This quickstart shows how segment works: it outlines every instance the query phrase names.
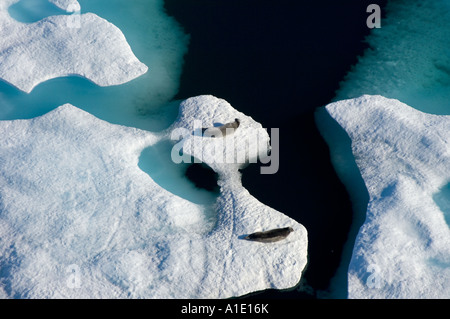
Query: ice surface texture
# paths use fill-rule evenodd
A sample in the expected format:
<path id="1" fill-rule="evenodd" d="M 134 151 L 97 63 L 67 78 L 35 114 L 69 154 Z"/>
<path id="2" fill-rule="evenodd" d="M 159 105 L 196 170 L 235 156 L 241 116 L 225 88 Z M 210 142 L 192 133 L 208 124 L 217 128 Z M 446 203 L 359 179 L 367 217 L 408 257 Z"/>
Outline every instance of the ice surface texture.
<path id="1" fill-rule="evenodd" d="M 92 13 L 69 15 L 50 16 L 32 24 L 24 24 L 13 19 L 8 12 L 8 7 L 18 0 L 7 0 L 0 2 L 0 78 L 26 92 L 31 92 L 34 87 L 40 83 L 53 78 L 74 75 L 84 77 L 101 86 L 118 85 L 129 81 L 147 72 L 148 68 L 135 57 L 122 32 L 112 24 Z M 52 1 L 59 6 L 76 11 L 80 7 L 77 1 Z"/>
<path id="2" fill-rule="evenodd" d="M 352 141 L 352 151 L 370 196 L 365 223 L 361 228 L 357 237 L 348 271 L 348 298 L 450 298 L 450 229 L 446 222 L 444 213 L 434 199 L 450 181 L 450 116 L 424 114 L 396 100 L 367 95 L 355 99 L 339 101 L 325 106 L 328 113 L 345 129 Z"/>
<path id="3" fill-rule="evenodd" d="M 170 141 L 171 132 L 178 127 L 192 127 L 192 120 L 201 119 L 210 122 L 240 118 L 243 126 L 261 128 L 255 121 L 232 108 L 226 101 L 210 96 L 201 96 L 181 102 L 179 119 L 168 129 L 158 134 L 105 122 L 69 104 L 64 105 L 42 116 L 29 120 L 0 121 L 0 259 L 0 297 L 11 298 L 221 298 L 236 296 L 268 288 L 290 288 L 299 282 L 307 257 L 307 233 L 303 226 L 281 213 L 259 202 L 242 186 L 237 169 L 240 165 L 224 164 L 213 167 L 220 175 L 220 194 L 217 201 L 217 222 L 213 227 L 205 221 L 202 207 L 177 196 L 162 188 L 138 167 L 139 156 L 144 149 L 164 140 Z M 241 238 L 256 231 L 289 226 L 295 230 L 286 239 L 276 243 L 264 244 L 247 241 Z M 243 131 L 238 131 L 228 138 L 236 139 L 238 148 Z"/>

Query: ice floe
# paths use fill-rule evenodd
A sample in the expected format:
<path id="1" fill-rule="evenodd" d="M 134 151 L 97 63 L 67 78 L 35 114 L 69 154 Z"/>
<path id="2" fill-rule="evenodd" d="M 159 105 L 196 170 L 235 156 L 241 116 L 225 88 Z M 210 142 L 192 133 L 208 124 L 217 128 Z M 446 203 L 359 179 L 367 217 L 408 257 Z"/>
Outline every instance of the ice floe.
<path id="1" fill-rule="evenodd" d="M 348 298 L 448 298 L 450 294 L 450 229 L 447 223 L 442 197 L 450 180 L 450 116 L 433 115 L 420 112 L 396 100 L 382 97 L 366 95 L 355 99 L 339 101 L 326 106 L 326 110 L 344 129 L 351 139 L 353 154 L 370 196 L 365 221 L 358 233 L 348 271 Z"/>
<path id="2" fill-rule="evenodd" d="M 34 87 L 40 83 L 54 78 L 66 76 L 81 76 L 101 86 L 118 85 L 129 81 L 147 72 L 148 67 L 139 61 L 133 53 L 122 32 L 112 24 L 92 13 L 50 16 L 34 23 L 27 24 L 16 21 L 8 14 L 8 7 L 19 0 L 7 0 L 0 3 L 0 78 L 26 92 L 31 92 Z M 55 4 L 72 12 L 79 10 L 79 5 L 77 1 L 53 0 Z"/>
<path id="3" fill-rule="evenodd" d="M 238 169 L 242 164 L 224 163 L 215 166 L 212 160 L 208 162 L 219 174 L 220 193 L 216 205 L 216 221 L 213 225 L 206 220 L 204 207 L 177 196 L 161 187 L 147 174 L 138 167 L 139 157 L 143 150 L 162 141 L 172 142 L 172 132 L 178 127 L 193 127 L 193 119 L 200 119 L 210 124 L 239 116 L 243 128 L 252 127 L 263 131 L 259 123 L 232 108 L 226 101 L 210 96 L 200 96 L 181 102 L 179 119 L 165 132 L 155 133 L 105 122 L 67 103 L 42 116 L 28 120 L 0 121 L 0 265 L 0 296 L 6 298 L 227 298 L 269 288 L 290 288 L 298 283 L 307 260 L 307 233 L 305 228 L 296 221 L 258 201 L 242 186 Z M 261 243 L 244 240 L 246 234 L 280 227 L 291 227 L 295 230 L 285 239 L 274 243 Z M 225 138 L 236 139 L 238 148 L 245 129 Z M 268 135 L 263 132 L 261 140 L 268 144 Z"/>

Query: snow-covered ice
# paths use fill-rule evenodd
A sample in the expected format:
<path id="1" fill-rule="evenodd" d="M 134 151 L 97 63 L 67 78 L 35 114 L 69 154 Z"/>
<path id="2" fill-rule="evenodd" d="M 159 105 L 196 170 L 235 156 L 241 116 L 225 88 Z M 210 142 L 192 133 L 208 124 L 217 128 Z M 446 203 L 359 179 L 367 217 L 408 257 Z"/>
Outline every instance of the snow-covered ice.
<path id="1" fill-rule="evenodd" d="M 178 120 L 170 127 L 172 140 L 177 142 L 174 149 L 174 154 L 183 145 L 183 154 L 188 157 L 192 156 L 196 159 L 207 164 L 214 170 L 226 178 L 235 175 L 240 167 L 246 162 L 256 162 L 257 157 L 263 160 L 267 158 L 270 148 L 270 143 L 267 131 L 263 128 L 261 124 L 233 109 L 230 104 L 221 99 L 210 99 L 210 97 L 205 95 L 194 99 L 189 99 L 183 102 L 180 106 Z M 224 138 L 213 138 L 203 137 L 202 128 L 206 128 L 232 122 L 237 118 L 239 119 L 241 124 L 234 134 L 228 135 Z"/>
<path id="2" fill-rule="evenodd" d="M 31 92 L 34 87 L 40 83 L 50 79 L 66 76 L 81 76 L 101 86 L 118 85 L 134 79 L 147 72 L 148 68 L 136 58 L 121 31 L 109 22 L 92 13 L 51 16 L 30 24 L 21 23 L 12 18 L 8 12 L 8 7 L 19 0 L 5 0 L 0 3 L 0 78 L 26 92 Z M 72 11 L 79 11 L 79 5 L 77 1 L 54 0 L 53 3 L 65 9 Z"/>
<path id="3" fill-rule="evenodd" d="M 348 272 L 348 298 L 450 298 L 450 229 L 445 216 L 448 212 L 440 201 L 450 181 L 450 116 L 425 114 L 396 100 L 366 95 L 355 99 L 339 101 L 326 106 L 326 110 L 345 130 L 351 139 L 353 154 L 370 196 L 365 221 L 357 236 Z"/>
<path id="4" fill-rule="evenodd" d="M 79 12 L 81 9 L 79 2 L 76 0 L 48 0 L 52 3 L 61 9 L 70 12 Z"/>
<path id="5" fill-rule="evenodd" d="M 28 120 L 0 121 L 0 270 L 0 296 L 6 298 L 219 298 L 237 296 L 268 288 L 284 289 L 297 285 L 307 261 L 307 232 L 303 226 L 285 215 L 261 203 L 242 186 L 238 169 L 241 165 L 227 164 L 212 166 L 219 174 L 220 193 L 216 205 L 216 223 L 213 227 L 205 218 L 204 207 L 177 196 L 162 188 L 137 166 L 143 150 L 162 141 L 171 141 L 173 130 L 180 127 L 193 127 L 189 120 L 200 119 L 212 123 L 240 117 L 243 127 L 253 127 L 262 130 L 257 122 L 232 108 L 226 101 L 210 96 L 200 96 L 181 102 L 179 119 L 167 131 L 155 133 L 105 122 L 69 104 L 64 105 L 42 116 Z M 295 230 L 284 240 L 275 243 L 265 244 L 243 240 L 243 236 L 252 232 L 289 226 Z M 244 130 L 238 130 L 234 135 L 225 137 L 236 139 L 238 148 Z M 265 143 L 270 142 L 267 134 L 260 134 Z"/>

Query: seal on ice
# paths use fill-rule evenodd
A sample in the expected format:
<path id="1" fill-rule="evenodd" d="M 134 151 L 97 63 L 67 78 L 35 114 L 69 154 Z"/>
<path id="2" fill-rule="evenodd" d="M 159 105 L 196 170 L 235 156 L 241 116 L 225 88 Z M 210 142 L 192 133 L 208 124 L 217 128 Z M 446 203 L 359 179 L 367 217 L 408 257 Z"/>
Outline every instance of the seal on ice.
<path id="1" fill-rule="evenodd" d="M 204 136 L 213 137 L 224 137 L 228 134 L 230 134 L 234 133 L 236 129 L 240 126 L 240 120 L 237 118 L 235 118 L 234 122 L 227 123 L 217 127 L 203 128 L 202 130 L 204 134 Z"/>
<path id="2" fill-rule="evenodd" d="M 256 232 L 248 235 L 243 238 L 251 241 L 268 242 L 275 242 L 281 240 L 285 238 L 292 232 L 293 232 L 293 228 L 291 227 L 287 227 L 283 228 L 279 228 L 261 232 Z"/>

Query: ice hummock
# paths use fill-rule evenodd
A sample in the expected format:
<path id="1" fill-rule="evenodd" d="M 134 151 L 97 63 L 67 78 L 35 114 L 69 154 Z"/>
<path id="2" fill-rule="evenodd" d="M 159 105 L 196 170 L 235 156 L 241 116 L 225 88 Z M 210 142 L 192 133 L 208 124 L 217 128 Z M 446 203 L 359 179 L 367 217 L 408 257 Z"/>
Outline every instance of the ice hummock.
<path id="1" fill-rule="evenodd" d="M 22 90 L 29 93 L 40 83 L 54 78 L 74 75 L 83 77 L 101 86 L 106 86 L 122 84 L 138 77 L 147 72 L 148 68 L 135 57 L 122 32 L 112 24 L 96 15 L 91 13 L 72 15 L 60 15 L 47 17 L 37 22 L 29 24 L 20 23 L 12 18 L 8 12 L 8 8 L 19 0 L 8 0 L 0 2 L 0 66 L 0 78 Z M 75 1 L 54 0 L 53 2 L 59 6 L 74 11 L 79 11 L 79 3 Z"/>
<path id="2" fill-rule="evenodd" d="M 203 207 L 173 194 L 157 185 L 151 177 L 139 168 L 139 156 L 144 149 L 163 141 L 170 141 L 172 129 L 190 124 L 187 118 L 180 116 L 171 128 L 161 133 L 156 133 L 108 123 L 67 103 L 42 116 L 28 120 L 0 121 L 0 288 L 0 296 L 6 298 L 223 298 L 241 295 L 268 288 L 284 289 L 297 285 L 307 261 L 307 233 L 302 225 L 283 214 L 259 202 L 241 184 L 237 165 L 218 165 L 215 169 L 220 172 L 220 192 L 216 205 L 217 222 L 212 226 L 205 216 Z M 211 121 L 217 120 L 213 114 L 221 114 L 224 118 L 240 116 L 244 125 L 263 130 L 257 122 L 233 109 L 226 101 L 210 96 L 202 96 L 185 100 L 180 107 L 195 118 Z M 253 232 L 287 226 L 293 227 L 294 231 L 285 240 L 269 245 L 242 240 L 242 236 Z M 240 143 L 238 130 L 233 137 Z"/>
<path id="3" fill-rule="evenodd" d="M 446 221 L 446 201 L 442 197 L 448 193 L 447 189 L 450 178 L 450 116 L 433 115 L 420 112 L 396 100 L 367 95 L 359 98 L 339 101 L 326 106 L 326 110 L 346 131 L 352 142 L 352 151 L 370 197 L 365 221 L 358 233 L 348 271 L 348 298 L 448 298 L 450 294 L 450 229 Z"/>

